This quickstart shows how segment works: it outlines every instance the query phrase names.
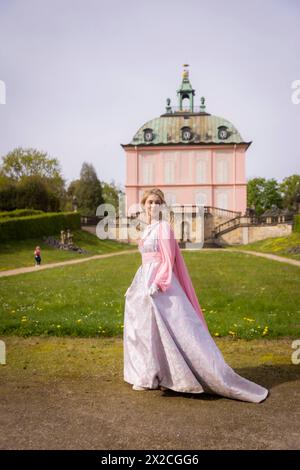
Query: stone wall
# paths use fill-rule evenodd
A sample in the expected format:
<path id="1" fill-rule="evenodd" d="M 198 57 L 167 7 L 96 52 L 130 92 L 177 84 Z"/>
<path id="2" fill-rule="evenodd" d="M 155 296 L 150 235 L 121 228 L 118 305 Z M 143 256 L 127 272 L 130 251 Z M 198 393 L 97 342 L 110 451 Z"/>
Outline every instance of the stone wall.
<path id="1" fill-rule="evenodd" d="M 218 244 L 223 245 L 246 244 L 251 243 L 268 238 L 284 236 L 289 236 L 292 232 L 292 223 L 282 223 L 274 225 L 266 225 L 254 226 L 238 227 L 218 237 Z"/>

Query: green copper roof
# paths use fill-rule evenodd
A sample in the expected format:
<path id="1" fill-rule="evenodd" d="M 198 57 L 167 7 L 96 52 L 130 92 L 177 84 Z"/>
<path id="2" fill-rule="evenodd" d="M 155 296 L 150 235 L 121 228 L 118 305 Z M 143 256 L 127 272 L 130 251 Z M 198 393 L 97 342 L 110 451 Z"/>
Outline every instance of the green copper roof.
<path id="1" fill-rule="evenodd" d="M 242 137 L 235 127 L 226 119 L 204 113 L 203 115 L 185 115 L 180 116 L 164 115 L 153 119 L 147 122 L 137 131 L 129 145 L 142 145 L 183 144 L 187 145 L 191 144 L 195 145 L 212 143 L 217 144 L 234 144 L 245 143 Z M 183 140 L 182 135 L 182 127 L 189 127 L 192 134 L 190 141 Z M 147 142 L 144 138 L 144 129 L 152 129 L 153 133 L 153 141 Z M 219 138 L 219 127 L 226 127 L 229 135 L 226 139 Z"/>
<path id="2" fill-rule="evenodd" d="M 178 107 L 172 107 L 170 98 L 167 99 L 166 113 L 145 123 L 136 133 L 131 142 L 127 145 L 132 146 L 145 145 L 149 146 L 162 145 L 175 145 L 182 144 L 186 145 L 233 144 L 247 144 L 248 147 L 251 142 L 244 142 L 240 134 L 234 126 L 226 119 L 216 116 L 211 115 L 206 112 L 205 98 L 201 97 L 201 106 L 194 106 L 194 97 L 195 91 L 192 87 L 189 78 L 188 64 L 184 64 L 184 69 L 181 86 L 177 91 L 178 99 Z M 188 100 L 188 105 L 185 101 Z"/>

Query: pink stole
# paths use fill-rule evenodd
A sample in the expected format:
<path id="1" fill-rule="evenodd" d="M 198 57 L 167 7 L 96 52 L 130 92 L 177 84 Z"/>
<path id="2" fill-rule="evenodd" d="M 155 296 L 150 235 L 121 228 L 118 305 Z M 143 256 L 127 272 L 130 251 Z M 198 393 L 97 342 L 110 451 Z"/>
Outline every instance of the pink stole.
<path id="1" fill-rule="evenodd" d="M 153 282 L 160 287 L 161 291 L 166 291 L 171 284 L 172 272 L 174 272 L 179 282 L 187 297 L 198 314 L 204 326 L 208 329 L 207 325 L 190 277 L 183 257 L 180 250 L 177 240 L 175 239 L 174 232 L 169 223 L 165 221 L 161 221 L 159 224 L 158 241 L 162 261 L 157 271 Z"/>

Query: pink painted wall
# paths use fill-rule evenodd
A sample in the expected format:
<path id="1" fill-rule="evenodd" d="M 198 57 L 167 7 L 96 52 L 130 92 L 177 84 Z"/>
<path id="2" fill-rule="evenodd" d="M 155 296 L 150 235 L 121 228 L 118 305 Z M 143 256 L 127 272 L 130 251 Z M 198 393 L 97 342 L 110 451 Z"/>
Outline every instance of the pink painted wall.
<path id="1" fill-rule="evenodd" d="M 212 146 L 204 148 L 179 146 L 175 148 L 169 147 L 157 147 L 153 148 L 145 147 L 125 147 L 127 163 L 126 168 L 126 180 L 127 212 L 132 204 L 138 204 L 145 188 L 158 187 L 164 191 L 169 203 L 190 204 L 200 203 L 229 210 L 245 212 L 247 202 L 245 168 L 245 152 L 246 146 L 233 146 Z"/>

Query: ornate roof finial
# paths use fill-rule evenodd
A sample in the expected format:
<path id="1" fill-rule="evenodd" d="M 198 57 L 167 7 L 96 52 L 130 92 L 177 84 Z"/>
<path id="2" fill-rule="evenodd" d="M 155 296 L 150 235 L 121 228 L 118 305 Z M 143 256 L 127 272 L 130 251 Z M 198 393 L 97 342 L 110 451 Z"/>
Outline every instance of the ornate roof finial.
<path id="1" fill-rule="evenodd" d="M 184 64 L 185 70 L 184 68 L 182 82 L 180 87 L 177 91 L 177 93 L 179 101 L 179 111 L 182 112 L 193 112 L 194 108 L 194 103 L 193 98 L 195 94 L 195 90 L 193 89 L 191 84 L 189 80 L 189 72 L 187 68 L 190 64 Z M 186 100 L 188 100 L 188 106 L 186 106 Z"/>
<path id="2" fill-rule="evenodd" d="M 189 77 L 189 70 L 185 67 L 189 67 L 189 64 L 183 64 L 183 68 L 184 66 L 185 68 L 182 75 L 183 77 L 183 79 L 188 79 Z"/>
<path id="3" fill-rule="evenodd" d="M 203 97 L 201 97 L 201 99 L 200 112 L 205 112 L 206 107 L 205 102 L 205 98 Z"/>
<path id="4" fill-rule="evenodd" d="M 170 97 L 169 99 L 168 97 L 166 100 L 167 105 L 166 108 L 166 112 L 169 113 L 173 110 L 172 109 L 170 105 L 171 101 Z"/>

